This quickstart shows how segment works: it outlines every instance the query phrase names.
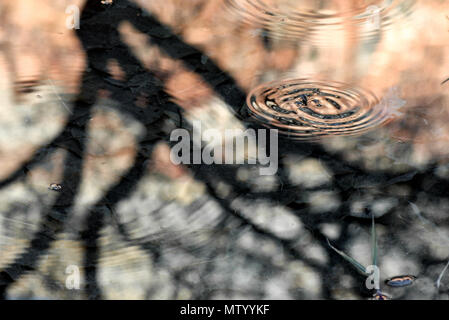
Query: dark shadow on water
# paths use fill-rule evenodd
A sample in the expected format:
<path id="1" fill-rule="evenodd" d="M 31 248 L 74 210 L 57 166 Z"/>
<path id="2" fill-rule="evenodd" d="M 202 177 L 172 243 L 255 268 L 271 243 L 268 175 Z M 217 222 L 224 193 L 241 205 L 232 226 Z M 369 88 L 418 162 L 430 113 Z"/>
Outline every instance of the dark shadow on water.
<path id="1" fill-rule="evenodd" d="M 89 299 L 101 299 L 103 295 L 98 280 L 99 238 L 101 229 L 108 220 L 101 208 L 107 206 L 119 234 L 131 244 L 139 246 L 152 257 L 156 267 L 164 268 L 159 264 L 160 244 L 150 240 L 139 240 L 131 239 L 126 228 L 115 215 L 118 203 L 130 196 L 143 177 L 146 169 L 145 162 L 158 142 L 163 141 L 172 144 L 162 127 L 165 109 L 181 111 L 164 90 L 160 80 L 151 71 L 146 69 L 121 39 L 117 27 L 123 21 L 128 21 L 170 57 L 181 61 L 192 71 L 200 75 L 231 108 L 238 115 L 245 103 L 246 93 L 241 90 L 231 76 L 220 68 L 209 58 L 203 64 L 205 53 L 187 44 L 153 16 L 134 4 L 124 0 L 114 1 L 114 5 L 104 6 L 97 0 L 88 0 L 82 10 L 81 27 L 77 33 L 86 53 L 87 61 L 79 94 L 74 104 L 73 113 L 62 133 L 41 149 L 56 145 L 69 148 L 73 138 L 69 131 L 74 125 L 87 134 L 87 123 L 99 89 L 109 90 L 112 99 L 119 102 L 119 112 L 126 113 L 146 127 L 146 135 L 140 139 L 132 166 L 110 190 L 90 209 L 85 230 L 80 234 L 85 248 L 84 262 L 86 294 Z M 191 165 L 187 166 L 194 177 L 205 184 L 208 196 L 220 205 L 223 215 L 216 231 L 220 232 L 229 223 L 238 223 L 236 230 L 249 230 L 259 237 L 273 241 L 293 260 L 299 260 L 320 274 L 322 280 L 321 291 L 325 299 L 332 299 L 332 284 L 334 265 L 343 265 L 346 272 L 360 283 L 364 283 L 364 278 L 359 275 L 328 247 L 325 237 L 317 226 L 323 222 L 335 222 L 341 225 L 341 236 L 333 243 L 343 249 L 350 239 L 348 227 L 351 222 L 360 221 L 364 226 L 364 219 L 347 218 L 354 192 L 365 192 L 350 182 L 369 180 L 373 185 L 382 186 L 406 183 L 413 189 L 409 198 L 400 200 L 399 206 L 406 206 L 408 201 L 414 201 L 422 190 L 446 198 L 449 182 L 434 175 L 435 165 L 430 165 L 424 170 L 408 175 L 400 176 L 383 171 L 367 172 L 361 163 L 349 163 L 340 156 L 328 153 L 319 144 L 294 142 L 280 138 L 279 143 L 279 155 L 291 154 L 319 159 L 332 173 L 333 181 L 324 189 L 337 192 L 341 198 L 341 204 L 336 210 L 319 215 L 310 213 L 309 204 L 295 202 L 295 197 L 305 189 L 289 184 L 287 169 L 281 161 L 275 178 L 282 182 L 275 191 L 251 193 L 251 186 L 235 180 L 239 166 L 201 165 Z M 62 185 L 71 185 L 70 189 L 63 189 L 54 203 L 43 215 L 42 222 L 29 247 L 0 273 L 0 296 L 5 299 L 8 288 L 24 274 L 35 271 L 40 258 L 63 229 L 80 187 L 82 168 L 85 158 L 69 154 L 65 161 Z M 311 233 L 314 239 L 325 251 L 329 262 L 325 267 L 304 254 L 305 248 L 298 248 L 294 240 L 286 240 L 253 222 L 232 206 L 233 200 L 244 195 L 248 199 L 262 199 L 288 207 Z M 146 83 L 141 86 L 141 91 L 150 97 L 151 104 L 144 109 L 135 105 L 135 95 L 125 83 L 135 75 L 143 75 Z M 122 85 L 116 86 L 105 80 L 110 76 L 107 71 L 106 62 L 115 58 L 126 75 Z M 208 288 L 206 279 L 216 271 L 212 262 L 202 271 L 202 289 L 192 288 L 195 298 L 206 299 L 212 295 L 214 288 Z M 0 188 L 25 177 L 28 170 L 39 163 L 40 159 L 36 155 L 0 183 Z M 218 182 L 224 182 L 233 187 L 228 197 L 219 196 L 215 187 Z M 87 143 L 86 138 L 78 138 L 79 154 L 84 155 Z M 183 269 L 171 275 L 178 282 L 183 282 Z M 360 294 L 365 297 L 370 296 L 366 289 L 360 288 Z M 64 210 L 58 205 L 63 199 L 68 205 Z M 434 184 L 423 186 L 430 175 Z M 254 122 L 245 122 L 248 127 L 259 128 Z M 197 252 L 196 248 L 187 248 L 193 255 Z M 190 129 L 184 118 L 182 122 L 184 128 Z M 216 252 L 212 249 L 209 256 L 211 261 Z M 345 180 L 351 183 L 338 183 Z"/>

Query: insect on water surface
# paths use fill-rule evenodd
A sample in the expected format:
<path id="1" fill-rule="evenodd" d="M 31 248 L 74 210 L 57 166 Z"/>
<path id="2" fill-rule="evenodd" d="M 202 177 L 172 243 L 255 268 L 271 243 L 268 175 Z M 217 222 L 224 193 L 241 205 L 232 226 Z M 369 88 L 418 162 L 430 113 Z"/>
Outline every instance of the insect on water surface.
<path id="1" fill-rule="evenodd" d="M 412 284 L 417 277 L 412 275 L 401 275 L 403 276 L 398 276 L 385 280 L 385 284 L 386 284 L 393 287 L 402 287 L 407 286 Z"/>
<path id="2" fill-rule="evenodd" d="M 391 297 L 388 295 L 384 293 L 383 293 L 379 290 L 374 294 L 372 299 L 375 300 L 391 300 Z"/>
<path id="3" fill-rule="evenodd" d="M 59 191 L 62 190 L 62 185 L 55 183 L 51 183 L 48 189 L 55 191 Z"/>

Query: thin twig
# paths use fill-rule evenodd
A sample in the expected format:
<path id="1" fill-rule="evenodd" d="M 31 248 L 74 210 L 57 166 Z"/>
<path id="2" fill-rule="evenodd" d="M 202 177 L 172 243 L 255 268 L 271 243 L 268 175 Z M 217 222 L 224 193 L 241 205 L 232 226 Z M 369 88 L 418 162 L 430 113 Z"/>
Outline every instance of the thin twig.
<path id="1" fill-rule="evenodd" d="M 56 92 L 55 86 L 52 80 L 50 78 L 49 80 L 51 84 L 52 89 L 56 95 L 70 114 L 74 114 L 72 112 L 65 103 L 57 91 Z"/>
<path id="2" fill-rule="evenodd" d="M 440 283 L 444 275 L 444 274 L 448 268 L 449 266 L 449 260 L 448 262 L 443 270 L 439 276 L 436 282 L 436 286 L 438 290 L 440 286 Z"/>

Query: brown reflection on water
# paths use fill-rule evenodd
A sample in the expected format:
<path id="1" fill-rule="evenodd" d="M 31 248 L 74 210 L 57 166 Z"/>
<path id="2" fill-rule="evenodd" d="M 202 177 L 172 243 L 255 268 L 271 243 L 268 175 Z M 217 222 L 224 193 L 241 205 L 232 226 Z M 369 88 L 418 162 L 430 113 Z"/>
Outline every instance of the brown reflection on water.
<path id="1" fill-rule="evenodd" d="M 155 1 L 138 0 L 134 2 L 151 12 L 187 43 L 203 51 L 202 65 L 209 59 L 231 75 L 246 94 L 263 83 L 293 79 L 319 80 L 330 83 L 344 83 L 347 88 L 360 88 L 373 93 L 373 101 L 382 101 L 393 88 L 397 99 L 406 102 L 400 108 L 387 110 L 395 119 L 382 127 L 374 126 L 361 137 L 342 137 L 338 140 L 322 142 L 324 147 L 343 154 L 342 158 L 361 162 L 364 169 L 380 169 L 401 173 L 411 169 L 407 165 L 424 165 L 438 161 L 447 162 L 449 153 L 449 82 L 442 83 L 449 75 L 449 3 L 445 1 L 417 1 L 401 19 L 390 19 L 387 12 L 379 30 L 366 32 L 359 24 L 347 23 L 343 26 L 338 24 L 364 12 L 369 5 L 375 5 L 381 1 L 333 1 L 332 23 L 321 30 L 313 20 L 309 25 L 302 20 L 300 30 L 247 22 L 225 7 L 231 0 L 173 0 Z M 39 4 L 25 0 L 0 2 L 0 73 L 5 75 L 0 81 L 0 179 L 7 177 L 63 129 L 70 114 L 70 100 L 79 90 L 81 74 L 85 69 L 85 53 L 73 31 L 65 28 L 67 0 L 40 0 Z M 76 139 L 87 135 L 89 139 L 80 198 L 81 206 L 93 203 L 131 167 L 136 153 L 136 143 L 147 127 L 125 117 L 111 99 L 111 94 L 104 88 L 89 126 L 89 133 L 81 132 L 75 125 L 70 130 L 74 143 L 63 153 L 79 157 Z M 118 30 L 124 42 L 143 65 L 156 76 L 165 89 L 182 108 L 188 120 L 201 118 L 209 127 L 226 129 L 244 126 L 246 119 L 239 119 L 231 109 L 215 92 L 213 86 L 182 62 L 167 55 L 137 30 L 125 21 Z M 203 196 L 204 185 L 193 178 L 186 167 L 173 165 L 170 161 L 168 145 L 160 142 L 155 149 L 141 151 L 149 160 L 143 173 L 152 175 L 141 187 L 149 186 L 149 194 L 156 195 L 151 201 L 157 206 L 160 199 L 179 202 L 181 209 Z M 47 160 L 44 166 L 28 174 L 27 178 L 40 193 L 61 176 L 61 170 L 54 169 L 62 164 L 61 155 L 54 161 Z M 127 85 L 124 73 L 117 61 L 111 59 L 106 63 L 111 83 Z M 321 168 L 320 160 L 309 158 L 306 166 L 291 174 L 295 180 Z M 12 251 L 2 257 L 1 265 L 11 262 L 25 244 L 8 239 Z M 136 105 L 144 109 L 148 107 L 150 97 L 138 92 L 135 97 Z M 169 214 L 178 214 L 170 208 L 163 212 L 168 226 L 177 221 Z M 288 1 L 288 13 L 298 19 L 296 1 Z M 134 232 L 143 232 L 146 236 L 155 230 L 142 228 L 136 217 Z M 176 126 L 181 117 L 163 109 Z M 217 187 L 225 196 L 232 186 L 223 183 Z M 249 180 L 250 172 L 240 171 L 240 181 Z M 29 190 L 21 185 L 17 188 L 23 199 Z M 221 210 L 205 207 L 206 217 Z M 404 144 L 413 150 L 409 153 L 400 153 Z M 115 234 L 108 228 L 108 235 L 121 245 Z M 84 216 L 74 218 L 74 225 L 83 223 Z M 115 257 L 114 266 L 123 265 L 121 257 Z M 332 175 L 324 172 L 325 181 L 333 179 Z M 208 245 L 210 238 L 206 237 L 200 240 Z M 83 1 L 69 2 L 82 7 Z M 292 156 L 292 164 L 302 163 Z M 212 225 L 206 218 L 204 225 L 208 228 Z M 214 226 L 218 219 L 212 215 L 211 220 Z M 101 253 L 110 259 L 111 251 Z M 184 231 L 187 224 L 181 223 L 180 229 Z M 27 228 L 23 237 L 30 237 Z M 163 240 L 164 232 L 156 234 Z M 138 211 L 129 205 L 133 214 Z M 157 221 L 150 228 L 158 228 Z M 201 215 L 193 220 L 202 221 Z M 108 265 L 106 257 L 101 263 Z M 102 238 L 107 244 L 110 238 Z"/>
<path id="2" fill-rule="evenodd" d="M 302 78 L 343 82 L 349 87 L 359 87 L 371 92 L 380 100 L 394 87 L 406 104 L 398 110 L 390 110 L 396 119 L 382 130 L 389 138 L 414 144 L 428 160 L 447 155 L 448 133 L 448 82 L 441 84 L 449 75 L 449 24 L 447 3 L 443 1 L 418 1 L 411 6 L 400 7 L 405 1 L 347 1 L 323 2 L 320 8 L 306 1 L 300 5 L 287 1 L 254 1 L 275 7 L 295 18 L 307 11 L 319 16 L 311 24 L 334 15 L 336 20 L 325 20 L 342 30 L 314 30 L 330 39 L 326 42 L 315 42 L 299 35 L 284 37 L 263 25 L 250 23 L 228 8 L 230 3 L 247 6 L 251 0 L 200 0 L 190 1 L 168 0 L 163 2 L 142 0 L 134 2 L 151 12 L 189 44 L 201 49 L 205 54 L 203 63 L 210 59 L 231 75 L 246 93 L 265 82 Z M 21 1 L 1 3 L 0 54 L 0 68 L 5 76 L 2 88 L 12 88 L 12 97 L 33 104 L 45 101 L 40 91 L 43 85 L 53 94 L 76 93 L 85 61 L 85 55 L 73 30 L 66 29 L 66 1 L 42 1 L 39 5 Z M 147 69 L 154 72 L 177 103 L 186 110 L 200 109 L 207 113 L 213 106 L 214 91 L 195 72 L 185 67 L 183 63 L 167 56 L 156 46 L 149 43 L 145 36 L 125 22 L 118 29 L 124 40 Z M 366 37 L 362 27 L 368 18 L 364 17 L 358 24 L 346 23 L 350 17 L 364 12 L 371 5 L 385 5 L 407 11 L 401 19 L 388 19 L 389 10 L 382 11 L 380 29 Z M 116 62 L 108 61 L 111 79 L 123 80 L 122 71 Z M 23 146 L 17 156 L 24 161 L 34 149 L 34 145 L 28 148 Z M 146 96 L 136 95 L 137 104 L 144 106 L 148 101 Z M 19 164 L 12 158 L 4 163 L 11 163 L 4 175 Z M 84 0 L 71 3 L 82 7 Z M 300 23 L 308 24 L 306 19 Z"/>
<path id="3" fill-rule="evenodd" d="M 19 95 L 24 89 L 23 82 L 51 80 L 63 87 L 65 92 L 72 93 L 76 92 L 79 84 L 80 74 L 84 66 L 84 54 L 73 31 L 66 28 L 66 19 L 68 15 L 64 14 L 67 6 L 71 4 L 80 6 L 83 2 L 79 0 L 68 3 L 63 0 L 32 2 L 25 0 L 3 1 L 0 5 L 0 52 L 7 60 L 6 65 L 1 65 L 2 73 L 7 72 L 11 78 L 12 84 L 17 84 L 17 91 Z"/>
<path id="4" fill-rule="evenodd" d="M 302 37 L 283 39 L 256 25 L 250 24 L 222 7 L 232 3 L 246 6 L 250 1 L 197 1 L 185 10 L 180 10 L 180 4 L 175 1 L 168 1 L 162 6 L 140 0 L 141 5 L 151 10 L 163 21 L 173 27 L 188 42 L 202 49 L 224 69 L 229 71 L 247 92 L 259 84 L 272 80 L 303 78 L 339 81 L 371 91 L 381 100 L 391 88 L 396 88 L 400 98 L 406 101 L 406 105 L 398 110 L 393 110 L 398 119 L 386 128 L 393 138 L 424 144 L 430 154 L 445 155 L 447 149 L 440 146 L 446 144 L 447 126 L 441 125 L 447 118 L 447 84 L 440 85 L 449 76 L 449 40 L 447 12 L 449 4 L 439 1 L 418 1 L 406 6 L 407 1 L 343 1 L 333 2 L 328 12 L 347 12 L 346 19 L 351 12 L 363 12 L 371 5 L 391 5 L 395 14 L 405 10 L 402 19 L 390 19 L 385 16 L 389 10 L 382 11 L 380 29 L 366 38 L 360 25 L 350 24 L 343 28 L 344 32 L 332 34 L 332 29 L 320 33 L 333 39 L 327 43 L 307 42 Z M 295 13 L 292 1 L 253 1 L 273 6 L 288 7 L 292 15 L 305 10 L 319 10 L 300 6 Z M 171 90 L 183 95 L 185 84 L 173 81 Z M 423 114 L 417 117 L 416 109 L 420 109 Z M 438 140 L 438 147 L 430 142 Z M 332 2 L 324 2 L 323 7 Z"/>

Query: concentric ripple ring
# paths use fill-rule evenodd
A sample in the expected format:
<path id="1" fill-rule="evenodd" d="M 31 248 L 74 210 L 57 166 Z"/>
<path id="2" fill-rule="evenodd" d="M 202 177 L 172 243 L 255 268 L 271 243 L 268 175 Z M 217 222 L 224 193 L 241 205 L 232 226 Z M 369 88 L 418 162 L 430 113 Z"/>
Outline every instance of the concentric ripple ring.
<path id="1" fill-rule="evenodd" d="M 337 82 L 329 82 L 313 81 L 305 79 L 295 79 L 284 81 L 277 81 L 263 84 L 253 89 L 247 97 L 247 105 L 251 116 L 259 123 L 266 127 L 279 130 L 280 134 L 286 135 L 293 139 L 302 140 L 315 140 L 323 137 L 334 136 L 359 135 L 389 122 L 393 117 L 385 101 L 379 101 L 374 94 L 361 88 L 353 87 Z"/>
<path id="2" fill-rule="evenodd" d="M 409 17 L 413 11 L 416 0 L 371 0 L 343 3 L 344 2 L 322 1 L 266 0 L 224 0 L 225 8 L 232 18 L 237 18 L 241 22 L 256 28 L 263 28 L 274 38 L 298 41 L 307 41 L 315 43 L 324 44 L 331 40 L 327 35 L 335 38 L 335 34 L 329 31 L 339 31 L 355 27 L 358 31 L 356 38 L 368 38 L 376 36 L 380 29 L 385 30 L 397 22 Z M 345 33 L 345 37 L 352 37 L 351 33 Z"/>

